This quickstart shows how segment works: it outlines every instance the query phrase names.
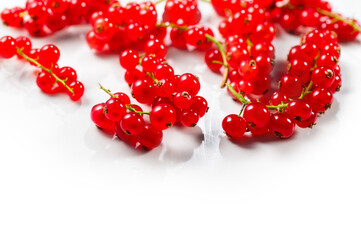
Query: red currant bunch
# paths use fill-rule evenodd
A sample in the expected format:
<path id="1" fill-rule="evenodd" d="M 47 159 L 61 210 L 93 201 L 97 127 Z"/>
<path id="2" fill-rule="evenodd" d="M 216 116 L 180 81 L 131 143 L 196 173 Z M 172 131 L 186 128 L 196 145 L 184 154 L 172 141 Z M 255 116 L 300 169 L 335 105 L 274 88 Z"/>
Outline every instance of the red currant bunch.
<path id="1" fill-rule="evenodd" d="M 190 73 L 185 73 L 181 75 L 176 75 L 173 68 L 162 58 L 158 58 L 156 54 L 144 55 L 141 59 L 136 50 L 128 49 L 123 52 L 120 56 L 120 63 L 122 67 L 126 69 L 125 78 L 126 82 L 131 86 L 132 95 L 139 103 L 152 105 L 154 107 L 160 104 L 166 104 L 172 106 L 176 115 L 175 122 L 187 127 L 194 127 L 202 116 L 204 116 L 208 109 L 207 101 L 202 97 L 197 95 L 201 86 L 198 78 Z"/>
<path id="2" fill-rule="evenodd" d="M 1 14 L 1 18 L 4 24 L 13 27 L 25 27 L 31 36 L 41 37 L 49 35 L 59 31 L 68 26 L 83 23 L 87 21 L 91 12 L 95 9 L 98 10 L 103 8 L 109 4 L 109 1 L 85 0 L 27 0 L 24 8 L 18 7 L 3 10 Z"/>
<path id="3" fill-rule="evenodd" d="M 59 68 L 58 61 L 60 57 L 60 51 L 54 44 L 47 44 L 40 48 L 32 48 L 32 43 L 28 37 L 19 37 L 15 39 L 10 36 L 5 36 L 0 39 L 0 58 L 9 59 L 16 55 L 20 59 L 24 59 L 41 70 L 38 73 L 36 82 L 41 91 L 48 94 L 66 93 L 73 101 L 77 101 L 84 95 L 84 87 L 82 83 L 77 80 L 77 73 L 72 67 L 65 67 Z"/>

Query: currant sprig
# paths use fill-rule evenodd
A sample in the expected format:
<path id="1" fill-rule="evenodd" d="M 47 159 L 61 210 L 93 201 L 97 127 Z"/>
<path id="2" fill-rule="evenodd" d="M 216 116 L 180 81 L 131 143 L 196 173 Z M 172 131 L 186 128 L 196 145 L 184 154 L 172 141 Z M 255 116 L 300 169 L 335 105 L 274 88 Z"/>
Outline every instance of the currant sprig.
<path id="1" fill-rule="evenodd" d="M 48 68 L 44 66 L 40 63 L 37 61 L 38 57 L 36 58 L 32 58 L 28 56 L 23 52 L 23 48 L 18 48 L 17 46 L 17 53 L 22 57 L 28 61 L 34 64 L 35 66 L 40 68 L 51 75 L 55 80 L 55 81 L 61 83 L 74 97 L 74 89 L 69 87 L 66 83 L 66 81 L 69 79 L 60 79 L 53 71 L 53 66 L 52 66 L 49 68 Z"/>
<path id="2" fill-rule="evenodd" d="M 40 48 L 41 49 L 32 48 L 32 43 L 28 37 L 19 37 L 15 39 L 10 36 L 5 36 L 0 39 L 0 58 L 9 59 L 16 55 L 20 59 L 24 59 L 32 65 L 42 70 L 38 74 L 36 82 L 38 86 L 44 93 L 49 94 L 65 93 L 74 101 L 80 100 L 84 93 L 84 85 L 78 80 L 76 71 L 70 67 L 64 67 L 60 68 L 58 65 L 58 61 L 60 57 L 60 51 L 54 44 L 47 44 Z"/>

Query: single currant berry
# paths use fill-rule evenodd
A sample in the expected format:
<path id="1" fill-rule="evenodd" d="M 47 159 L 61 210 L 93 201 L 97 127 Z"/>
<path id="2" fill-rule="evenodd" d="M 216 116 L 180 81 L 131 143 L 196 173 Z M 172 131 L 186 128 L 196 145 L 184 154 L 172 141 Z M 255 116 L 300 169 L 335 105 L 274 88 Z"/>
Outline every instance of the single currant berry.
<path id="1" fill-rule="evenodd" d="M 30 39 L 26 37 L 19 37 L 15 39 L 16 45 L 17 48 L 21 49 L 22 52 L 26 55 L 28 55 L 30 52 L 32 48 L 32 43 Z M 24 57 L 20 56 L 17 52 L 17 55 L 20 59 Z"/>
<path id="2" fill-rule="evenodd" d="M 22 13 L 25 11 L 23 8 L 17 7 L 15 7 L 11 9 L 4 9 L 1 13 L 1 18 L 4 25 L 12 27 L 21 27 L 23 24 L 23 20 L 24 20 L 21 14 Z"/>
<path id="3" fill-rule="evenodd" d="M 14 38 L 10 36 L 5 36 L 1 38 L 0 39 L 0 58 L 3 58 L 8 59 L 13 57 L 16 53 L 17 52 L 16 47 L 16 42 Z"/>
<path id="4" fill-rule="evenodd" d="M 132 85 L 132 94 L 135 99 L 140 103 L 147 104 L 151 104 L 155 97 L 155 87 L 153 81 L 145 78 L 146 79 L 140 79 L 135 81 Z"/>
<path id="5" fill-rule="evenodd" d="M 161 80 L 157 80 L 155 84 L 156 90 L 156 95 L 162 97 L 171 97 L 171 95 L 175 92 L 175 88 L 172 82 L 167 79 L 163 79 Z"/>
<path id="6" fill-rule="evenodd" d="M 68 86 L 73 90 L 73 93 L 72 93 L 69 91 L 67 91 L 67 93 L 71 99 L 71 100 L 76 101 L 80 100 L 84 93 L 84 86 L 81 82 L 77 81 L 73 81 L 75 82 L 71 82 Z"/>
<path id="7" fill-rule="evenodd" d="M 44 66 L 48 68 L 50 68 L 54 66 L 58 61 L 60 57 L 60 52 L 58 48 L 55 45 L 51 44 L 46 44 L 48 45 L 44 45 L 41 49 L 40 47 L 39 56 L 38 62 L 42 64 Z"/>
<path id="8" fill-rule="evenodd" d="M 314 84 L 319 87 L 324 88 L 329 88 L 333 83 L 335 79 L 335 75 L 333 70 L 327 67 L 319 67 L 315 69 L 314 69 L 313 73 L 312 71 L 311 79 Z"/>
<path id="9" fill-rule="evenodd" d="M 131 104 L 131 101 L 127 94 L 126 94 L 122 92 L 118 92 L 113 94 L 117 100 L 118 99 L 122 104 L 126 105 Z"/>
<path id="10" fill-rule="evenodd" d="M 113 23 L 107 18 L 98 18 L 94 23 L 93 27 L 95 35 L 98 39 L 100 39 L 104 41 L 108 41 L 109 40 L 114 36 L 116 29 Z"/>
<path id="11" fill-rule="evenodd" d="M 144 51 L 146 55 L 153 55 L 158 58 L 163 58 L 165 57 L 167 53 L 167 49 L 163 42 L 157 39 L 152 39 L 147 42 L 146 43 L 144 47 Z"/>
<path id="12" fill-rule="evenodd" d="M 193 96 L 197 95 L 200 90 L 201 86 L 198 77 L 190 73 L 186 73 L 182 75 L 181 76 L 179 80 L 176 84 L 176 90 L 180 92 L 180 91 L 184 91 L 189 93 L 189 94 Z"/>
<path id="13" fill-rule="evenodd" d="M 119 122 L 118 121 L 115 125 L 114 129 L 117 137 L 121 140 L 123 141 L 129 145 L 135 147 L 138 145 L 138 137 L 134 135 L 129 135 L 124 132 L 121 127 Z"/>
<path id="14" fill-rule="evenodd" d="M 196 96 L 193 98 L 193 102 L 191 106 L 189 107 L 192 109 L 201 117 L 202 117 L 207 113 L 208 109 L 208 103 L 206 99 L 201 96 Z"/>
<path id="15" fill-rule="evenodd" d="M 279 84 L 280 86 L 279 88 L 281 92 L 287 96 L 289 98 L 296 98 L 300 96 L 302 92 L 303 88 L 302 85 L 302 81 L 298 78 L 292 76 L 286 75 L 284 76 L 283 76 Z"/>
<path id="16" fill-rule="evenodd" d="M 160 104 L 153 107 L 150 113 L 150 121 L 153 126 L 159 130 L 164 130 L 173 126 L 177 118 L 177 114 L 175 109 L 170 105 L 166 104 Z"/>
<path id="17" fill-rule="evenodd" d="M 325 67 L 334 68 L 337 63 L 338 63 L 338 59 L 334 56 L 328 53 L 320 55 L 316 62 L 318 67 Z"/>
<path id="18" fill-rule="evenodd" d="M 123 68 L 127 70 L 136 68 L 139 62 L 139 55 L 137 51 L 130 49 L 123 51 L 119 58 L 120 64 Z"/>
<path id="19" fill-rule="evenodd" d="M 167 79 L 171 81 L 173 81 L 174 77 L 174 70 L 169 64 L 165 63 L 161 63 L 157 65 L 155 70 L 154 71 L 154 77 L 159 80 L 163 79 Z"/>
<path id="20" fill-rule="evenodd" d="M 187 92 L 179 92 L 173 97 L 173 101 L 175 105 L 175 106 L 181 109 L 185 109 L 190 108 L 193 102 L 193 97 Z"/>
<path id="21" fill-rule="evenodd" d="M 269 121 L 269 129 L 271 133 L 275 136 L 282 139 L 290 138 L 294 133 L 295 129 L 295 124 L 289 116 L 283 113 L 275 113 L 277 114 L 272 114 Z"/>
<path id="22" fill-rule="evenodd" d="M 248 60 L 243 60 L 240 64 L 238 69 L 240 76 L 246 79 L 251 79 L 255 77 L 258 73 L 258 69 L 256 61 L 252 59 L 246 59 Z"/>
<path id="23" fill-rule="evenodd" d="M 181 112 L 180 117 L 180 121 L 183 126 L 188 127 L 194 127 L 196 126 L 198 122 L 200 117 L 198 113 L 194 110 L 189 108 L 190 109 L 183 109 Z"/>
<path id="24" fill-rule="evenodd" d="M 305 61 L 301 61 L 297 59 L 295 59 L 291 61 L 288 68 L 288 75 L 300 79 L 300 82 L 304 85 L 305 85 L 309 82 L 311 74 L 311 66 Z"/>
<path id="25" fill-rule="evenodd" d="M 101 103 L 94 106 L 93 107 L 91 111 L 91 119 L 95 125 L 101 129 L 102 129 L 109 132 L 114 132 L 114 130 L 115 122 L 112 121 L 105 117 L 103 110 L 104 104 L 105 103 Z"/>
<path id="26" fill-rule="evenodd" d="M 333 94 L 339 91 L 340 91 L 340 90 L 342 86 L 342 78 L 339 76 L 335 76 L 335 79 L 333 83 L 329 88 L 329 89 Z"/>
<path id="27" fill-rule="evenodd" d="M 131 135 L 138 135 L 142 133 L 145 125 L 145 122 L 142 116 L 137 113 L 133 112 L 128 112 L 130 113 L 125 114 L 121 120 L 120 123 L 120 125 L 122 129 L 126 134 Z"/>
<path id="28" fill-rule="evenodd" d="M 142 71 L 138 69 L 134 68 L 136 69 L 126 70 L 124 77 L 125 80 L 128 84 L 130 87 L 135 81 L 146 78 L 146 74 Z"/>
<path id="29" fill-rule="evenodd" d="M 311 116 L 312 112 L 312 108 L 305 102 L 301 100 L 295 100 L 290 102 L 285 110 L 285 113 L 290 117 L 295 120 L 299 122 L 306 120 Z"/>
<path id="30" fill-rule="evenodd" d="M 125 105 L 119 100 L 115 98 L 110 98 L 105 104 L 103 110 L 106 117 L 110 120 L 116 122 L 116 121 L 120 121 L 126 113 L 127 109 Z"/>
<path id="31" fill-rule="evenodd" d="M 300 122 L 296 121 L 297 126 L 301 128 L 312 128 L 315 124 L 316 126 L 317 115 L 316 113 L 312 112 L 310 117 L 308 119 L 301 121 Z"/>
<path id="32" fill-rule="evenodd" d="M 237 84 L 238 91 L 243 94 L 246 95 L 251 94 L 254 90 L 254 85 L 252 81 L 250 80 L 241 79 Z"/>
<path id="33" fill-rule="evenodd" d="M 246 106 L 243 113 L 243 116 L 247 123 L 250 128 L 259 127 L 263 127 L 267 126 L 268 123 L 270 118 L 270 113 L 268 109 L 264 104 L 256 102 L 257 103 L 251 103 Z"/>
<path id="34" fill-rule="evenodd" d="M 38 74 L 36 81 L 37 86 L 39 87 L 41 91 L 47 94 L 54 94 L 58 92 L 59 85 L 57 83 L 54 77 L 48 73 L 46 72 L 42 72 Z"/>
<path id="35" fill-rule="evenodd" d="M 274 106 L 277 106 L 281 104 L 285 104 L 289 102 L 289 100 L 286 94 L 282 93 L 278 91 L 277 91 L 273 93 L 270 100 L 270 104 Z"/>
<path id="36" fill-rule="evenodd" d="M 222 56 L 219 50 L 217 49 L 210 49 L 206 52 L 205 57 L 205 61 L 207 65 L 210 70 L 216 73 L 220 73 L 221 69 L 223 66 L 223 61 Z"/>
<path id="37" fill-rule="evenodd" d="M 163 138 L 163 134 L 161 130 L 156 129 L 155 127 L 150 124 L 146 124 L 142 132 L 138 137 L 138 140 L 141 148 L 145 150 L 151 150 L 157 147 L 161 144 Z"/>
<path id="38" fill-rule="evenodd" d="M 77 76 L 77 72 L 71 67 L 66 66 L 61 68 L 60 68 L 57 75 L 60 79 L 65 81 L 67 85 L 68 85 L 73 82 L 77 81 L 78 77 Z M 53 71 L 54 73 L 54 68 Z"/>
<path id="39" fill-rule="evenodd" d="M 245 119 L 235 114 L 230 114 L 223 119 L 222 123 L 222 127 L 227 136 L 231 138 L 238 138 L 242 137 L 247 130 L 247 125 Z"/>
<path id="40" fill-rule="evenodd" d="M 312 109 L 315 113 L 322 113 L 329 109 L 331 106 L 333 101 L 333 97 L 332 93 L 328 90 L 324 88 L 315 88 L 309 96 L 308 98 L 308 102 Z"/>
<path id="41" fill-rule="evenodd" d="M 145 56 L 141 61 L 141 65 L 143 69 L 144 72 L 154 72 L 158 64 L 155 58 L 151 56 Z"/>

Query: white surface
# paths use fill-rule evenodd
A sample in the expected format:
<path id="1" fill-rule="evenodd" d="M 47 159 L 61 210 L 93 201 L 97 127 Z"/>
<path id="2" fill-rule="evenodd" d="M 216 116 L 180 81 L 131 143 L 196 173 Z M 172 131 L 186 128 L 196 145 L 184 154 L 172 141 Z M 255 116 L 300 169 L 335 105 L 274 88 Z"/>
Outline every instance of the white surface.
<path id="1" fill-rule="evenodd" d="M 195 129 L 184 131 L 173 129 L 165 133 L 164 141 L 161 147 L 149 153 L 136 152 L 116 139 L 104 135 L 90 122 L 89 111 L 93 105 L 107 100 L 107 96 L 97 88 L 98 81 L 114 91 L 130 92 L 123 79 L 123 71 L 118 64 L 117 56 L 96 56 L 88 48 L 83 37 L 89 27 L 73 28 L 44 39 L 32 39 L 36 47 L 49 42 L 58 45 L 62 54 L 60 64 L 74 67 L 87 88 L 82 103 L 73 103 L 65 96 L 50 97 L 41 93 L 35 83 L 32 67 L 26 67 L 15 59 L 8 61 L 0 60 L 0 100 L 1 104 L 0 137 L 0 239 L 6 240 L 21 239 L 53 240 L 58 239 L 127 239 L 168 239 L 279 239 L 361 239 L 361 187 L 360 126 L 361 110 L 360 104 L 361 84 L 360 70 L 361 58 L 361 43 L 343 44 L 341 62 L 344 84 L 331 110 L 319 120 L 318 125 L 313 130 L 299 130 L 293 138 L 287 141 L 261 140 L 247 140 L 242 145 L 233 144 L 224 137 L 221 130 L 221 121 L 226 114 L 238 112 L 240 106 L 234 103 L 225 92 L 218 88 L 220 78 L 207 70 L 200 53 L 186 53 L 171 49 L 167 57 L 178 73 L 191 72 L 200 76 L 202 85 L 201 94 L 208 99 L 211 110 Z M 283 62 L 290 47 L 298 43 L 299 37 L 283 34 L 275 41 L 278 63 Z M 335 9 L 349 16 L 356 16 L 361 21 L 361 3 L 357 0 L 333 1 Z M 202 22 L 214 26 L 218 20 L 212 17 L 213 11 L 202 2 L 203 12 L 206 16 Z M 21 35 L 25 32 L 0 26 L 0 35 Z M 0 1 L 0 9 L 23 4 L 24 0 Z"/>

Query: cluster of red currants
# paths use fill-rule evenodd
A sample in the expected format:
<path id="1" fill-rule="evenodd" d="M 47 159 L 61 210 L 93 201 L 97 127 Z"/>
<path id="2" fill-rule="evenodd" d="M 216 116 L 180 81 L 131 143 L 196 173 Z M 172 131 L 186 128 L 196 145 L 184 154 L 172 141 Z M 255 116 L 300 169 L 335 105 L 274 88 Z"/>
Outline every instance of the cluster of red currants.
<path id="1" fill-rule="evenodd" d="M 232 92 L 244 106 L 239 115 L 233 114 L 227 116 L 223 121 L 222 125 L 224 130 L 230 137 L 235 138 L 241 137 L 248 130 L 254 135 L 261 135 L 271 133 L 280 138 L 288 138 L 292 136 L 295 130 L 296 125 L 302 128 L 312 127 L 315 123 L 318 116 L 330 108 L 333 101 L 333 94 L 340 89 L 342 80 L 338 60 L 340 56 L 340 50 L 337 39 L 331 31 L 317 29 L 303 36 L 301 45 L 293 47 L 290 51 L 288 58 L 289 62 L 288 73 L 282 77 L 279 83 L 279 90 L 273 93 L 268 105 L 260 102 L 252 102 L 229 85 Z"/>
<path id="2" fill-rule="evenodd" d="M 313 1 L 303 0 L 289 0 L 288 2 L 281 4 L 281 8 L 276 8 L 273 13 L 274 21 L 279 22 L 282 27 L 287 31 L 296 33 L 300 31 L 301 26 L 333 31 L 337 34 L 339 42 L 354 41 L 360 33 L 361 26 L 355 19 L 345 18 L 340 14 L 332 12 L 332 8 L 328 1 L 320 0 Z"/>
<path id="3" fill-rule="evenodd" d="M 102 51 L 119 52 L 127 48 L 132 48 L 143 49 L 148 41 L 154 39 L 164 39 L 166 32 L 164 28 L 156 26 L 157 20 L 157 12 L 153 3 L 149 1 L 141 3 L 130 3 L 124 6 L 122 6 L 118 1 L 114 1 L 107 9 L 94 12 L 89 19 L 92 29 L 87 36 L 87 41 L 90 47 L 98 51 Z"/>
<path id="4" fill-rule="evenodd" d="M 206 52 L 205 61 L 208 67 L 213 71 L 219 73 L 223 66 L 225 73 L 222 85 L 223 87 L 228 80 L 237 91 L 246 94 L 262 95 L 269 90 L 271 81 L 269 76 L 273 69 L 274 65 L 275 51 L 272 42 L 275 37 L 275 26 L 267 16 L 265 11 L 257 5 L 248 3 L 243 6 L 241 11 L 237 12 L 231 16 L 224 19 L 219 26 L 219 31 L 225 39 L 225 50 L 223 45 L 218 45 L 218 49 L 211 49 Z"/>
<path id="5" fill-rule="evenodd" d="M 198 78 L 190 73 L 185 73 L 181 75 L 174 74 L 174 69 L 162 58 L 157 57 L 156 53 L 151 53 L 140 58 L 138 52 L 130 49 L 124 51 L 120 57 L 120 63 L 122 67 L 126 69 L 125 78 L 131 88 L 133 97 L 139 102 L 143 104 L 150 104 L 154 107 L 160 104 L 166 104 L 171 106 L 174 110 L 174 114 L 170 127 L 175 121 L 186 127 L 194 127 L 202 116 L 203 117 L 208 109 L 207 101 L 202 97 L 197 95 L 201 86 Z"/>
<path id="6" fill-rule="evenodd" d="M 3 10 L 1 14 L 1 18 L 4 24 L 13 27 L 25 27 L 30 35 L 38 37 L 46 36 L 63 29 L 68 26 L 83 23 L 87 21 L 91 13 L 107 7 L 111 2 L 107 0 L 36 0 L 27 0 L 24 8 L 18 7 Z"/>
<path id="7" fill-rule="evenodd" d="M 60 51 L 54 44 L 47 44 L 40 48 L 32 48 L 32 43 L 28 37 L 19 37 L 15 39 L 10 36 L 5 36 L 0 39 L 0 58 L 9 59 L 16 55 L 20 59 L 25 59 L 31 64 L 41 69 L 38 74 L 36 82 L 39 88 L 45 93 L 49 94 L 66 93 L 73 101 L 77 101 L 84 95 L 84 87 L 82 83 L 77 80 L 77 73 L 72 67 L 62 67 L 61 69 L 57 63 L 60 57 Z"/>
<path id="8" fill-rule="evenodd" d="M 156 91 L 153 84 L 149 84 L 148 79 L 146 79 L 136 81 L 133 85 L 133 93 L 143 93 L 147 95 L 147 99 L 144 98 L 140 99 L 135 97 L 138 102 L 150 101 L 149 95 L 152 95 L 153 100 L 151 104 L 151 112 L 144 112 L 140 106 L 135 104 L 131 104 L 130 98 L 124 93 L 120 92 L 112 94 L 110 91 L 101 86 L 104 91 L 110 95 L 110 99 L 105 103 L 101 103 L 94 106 L 91 111 L 91 119 L 99 128 L 111 134 L 115 134 L 126 143 L 138 149 L 149 150 L 155 148 L 161 144 L 163 136 L 163 131 L 178 123 L 188 127 L 194 127 L 197 123 L 200 117 L 204 115 L 208 109 L 208 105 L 206 100 L 199 96 L 192 97 L 183 91 L 181 97 L 177 98 L 178 94 L 173 97 L 170 95 L 166 97 L 162 90 Z M 154 96 L 154 90 L 160 96 Z M 168 84 L 170 87 L 172 84 Z"/>

